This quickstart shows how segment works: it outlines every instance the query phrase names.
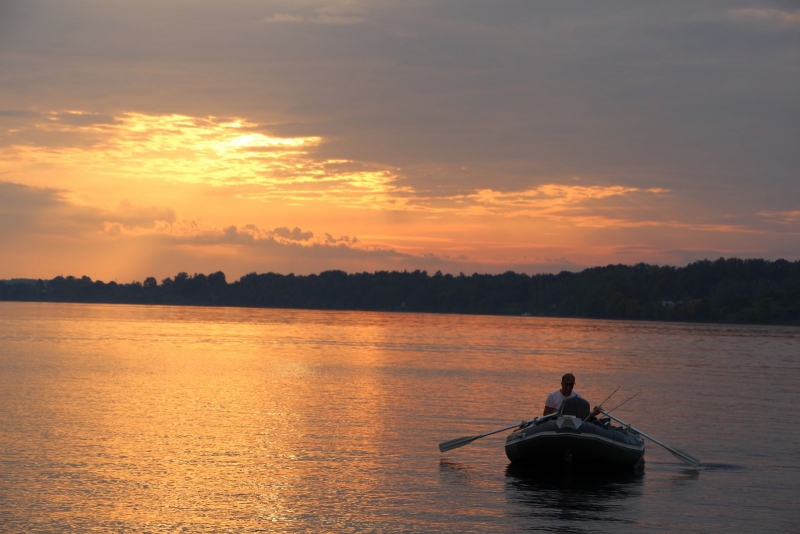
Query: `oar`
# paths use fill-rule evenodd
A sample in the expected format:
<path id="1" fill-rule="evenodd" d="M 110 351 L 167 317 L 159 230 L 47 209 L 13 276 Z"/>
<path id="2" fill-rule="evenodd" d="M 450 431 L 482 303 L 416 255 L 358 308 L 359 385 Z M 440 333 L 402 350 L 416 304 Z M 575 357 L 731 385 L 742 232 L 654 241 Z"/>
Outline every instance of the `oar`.
<path id="1" fill-rule="evenodd" d="M 444 452 L 464 446 L 478 439 L 504 431 L 512 428 L 526 426 L 538 420 L 536 418 L 531 420 L 515 424 L 496 430 L 477 435 L 457 438 L 442 442 L 439 445 L 440 452 Z"/>
<path id="2" fill-rule="evenodd" d="M 602 413 L 633 431 L 650 440 L 664 448 L 674 456 L 685 463 L 697 469 L 701 460 L 685 452 L 665 444 L 654 438 L 635 428 L 629 424 L 609 414 L 608 412 L 601 410 Z"/>

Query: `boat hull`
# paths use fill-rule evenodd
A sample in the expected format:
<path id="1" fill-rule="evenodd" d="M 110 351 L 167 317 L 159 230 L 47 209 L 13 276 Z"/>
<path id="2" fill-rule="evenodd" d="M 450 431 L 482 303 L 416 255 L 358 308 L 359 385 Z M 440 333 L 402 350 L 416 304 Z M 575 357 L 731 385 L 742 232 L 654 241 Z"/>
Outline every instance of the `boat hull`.
<path id="1" fill-rule="evenodd" d="M 565 462 L 600 468 L 622 469 L 631 468 L 641 464 L 645 450 L 644 442 L 642 438 L 629 430 L 598 421 L 585 422 L 575 417 L 566 416 L 551 419 L 517 430 L 508 436 L 505 447 L 506 455 L 512 463 L 534 463 L 540 465 L 561 465 Z"/>

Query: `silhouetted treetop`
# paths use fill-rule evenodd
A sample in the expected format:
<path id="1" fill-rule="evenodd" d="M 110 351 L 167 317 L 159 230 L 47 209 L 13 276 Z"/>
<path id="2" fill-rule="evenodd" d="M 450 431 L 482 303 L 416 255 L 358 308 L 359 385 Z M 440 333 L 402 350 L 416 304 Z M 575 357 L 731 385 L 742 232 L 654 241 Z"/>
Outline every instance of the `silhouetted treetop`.
<path id="1" fill-rule="evenodd" d="M 88 277 L 59 276 L 49 281 L 23 279 L 0 282 L 0 300 L 29 301 L 229 306 L 483 314 L 525 315 L 594 318 L 750 323 L 783 323 L 800 324 L 800 262 L 777 260 L 722 258 L 715 261 L 703 260 L 681 267 L 640 264 L 593 267 L 578 273 L 540 274 L 532 276 L 509 271 L 499 275 L 479 274 L 451 276 L 438 271 L 430 277 L 426 271 L 383 271 L 355 273 L 333 270 L 305 276 L 250 273 L 229 284 L 221 271 L 209 274 L 181 272 L 158 283 L 154 277 L 127 284 L 93 281 Z"/>

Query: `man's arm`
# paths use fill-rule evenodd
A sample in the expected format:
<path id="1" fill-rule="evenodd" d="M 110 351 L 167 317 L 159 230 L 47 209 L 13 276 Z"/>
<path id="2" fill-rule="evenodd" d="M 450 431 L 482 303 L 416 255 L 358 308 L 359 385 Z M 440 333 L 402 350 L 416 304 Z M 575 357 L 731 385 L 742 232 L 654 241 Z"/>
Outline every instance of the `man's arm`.
<path id="1" fill-rule="evenodd" d="M 545 406 L 543 412 L 543 416 L 546 416 L 555 412 L 556 411 L 554 406 L 557 400 L 554 397 L 554 393 L 549 393 L 545 401 Z"/>

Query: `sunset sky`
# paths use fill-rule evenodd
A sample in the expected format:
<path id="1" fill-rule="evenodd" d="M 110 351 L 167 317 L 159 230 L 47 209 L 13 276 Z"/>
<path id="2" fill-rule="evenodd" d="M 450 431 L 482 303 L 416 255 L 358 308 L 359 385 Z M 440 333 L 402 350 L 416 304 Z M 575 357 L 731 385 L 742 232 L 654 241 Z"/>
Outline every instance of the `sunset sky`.
<path id="1" fill-rule="evenodd" d="M 800 260 L 800 3 L 792 1 L 573 2 L 569 1 L 380 0 L 200 1 L 0 0 L 0 278 L 48 278 L 71 275 L 119 282 L 223 270 L 231 281 L 249 272 L 314 273 L 335 268 L 351 272 L 413 269 L 454 273 L 556 272 L 612 263 L 686 264 L 697 259 L 727 257 Z"/>

